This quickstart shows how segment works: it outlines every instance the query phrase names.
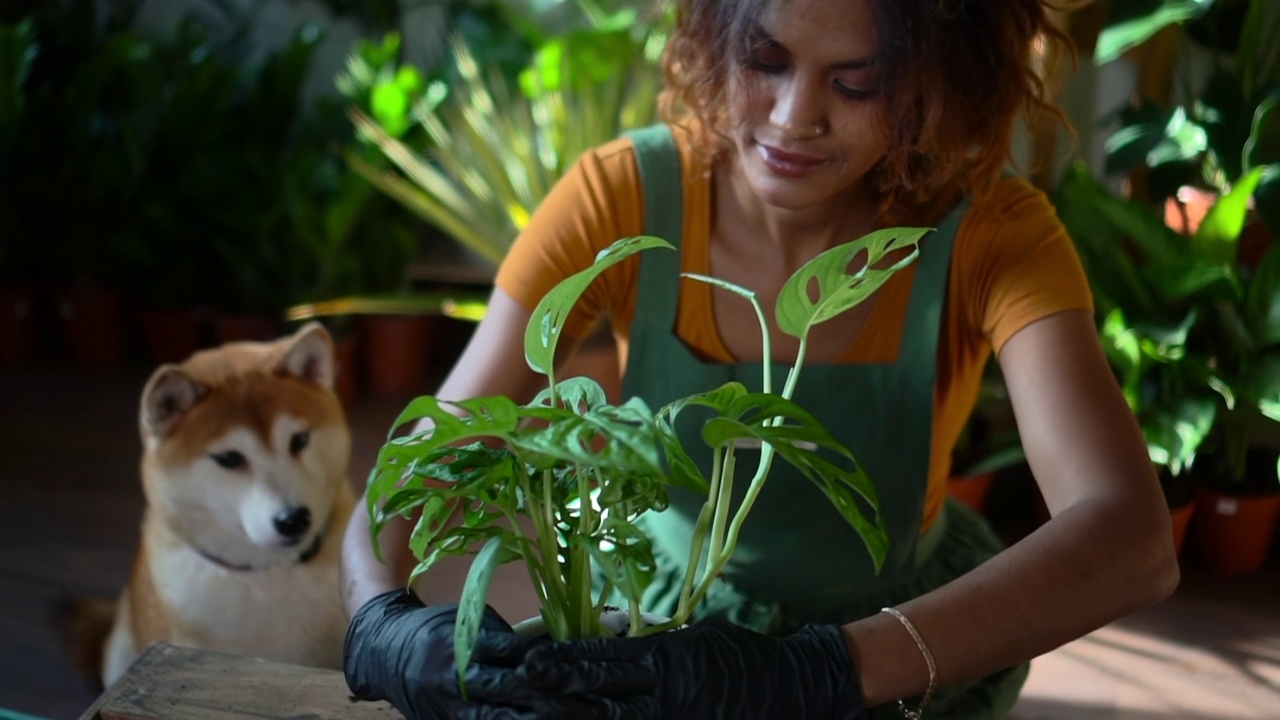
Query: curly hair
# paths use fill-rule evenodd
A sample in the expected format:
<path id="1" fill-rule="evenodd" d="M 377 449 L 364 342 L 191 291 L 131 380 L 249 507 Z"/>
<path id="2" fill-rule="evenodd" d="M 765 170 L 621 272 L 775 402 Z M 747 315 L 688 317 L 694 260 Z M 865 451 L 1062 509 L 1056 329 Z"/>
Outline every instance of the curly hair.
<path id="1" fill-rule="evenodd" d="M 1069 37 L 1051 22 L 1049 0 L 872 0 L 878 51 L 880 90 L 890 135 L 890 150 L 872 171 L 885 214 L 898 218 L 934 214 L 937 204 L 949 202 L 962 194 L 979 194 L 996 181 L 1010 156 L 1014 126 L 1020 114 L 1030 124 L 1038 113 L 1048 112 L 1070 130 L 1070 123 L 1050 99 L 1042 75 L 1053 70 L 1037 67 L 1036 57 L 1051 44 L 1059 44 L 1074 61 L 1076 51 Z M 667 84 L 661 99 L 662 118 L 675 124 L 695 124 L 711 131 L 699 135 L 699 150 L 710 160 L 724 150 L 728 113 L 727 90 L 732 74 L 746 62 L 752 30 L 769 3 L 786 0 L 676 0 L 676 25 L 661 63 Z"/>

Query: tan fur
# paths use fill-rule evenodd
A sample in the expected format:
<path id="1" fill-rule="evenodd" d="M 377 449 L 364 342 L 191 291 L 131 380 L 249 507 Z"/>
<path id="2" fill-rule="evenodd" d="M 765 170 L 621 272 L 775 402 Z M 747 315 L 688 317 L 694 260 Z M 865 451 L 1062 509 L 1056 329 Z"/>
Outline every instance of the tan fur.
<path id="1" fill-rule="evenodd" d="M 158 367 L 143 392 L 139 421 L 144 450 L 140 466 L 146 503 L 140 546 L 128 582 L 116 606 L 114 623 L 103 649 L 102 682 L 109 687 L 150 643 L 161 641 L 317 667 L 340 668 L 345 624 L 337 578 L 341 538 L 355 501 L 346 478 L 351 444 L 346 421 L 332 388 L 334 369 L 332 340 L 322 326 L 312 323 L 273 343 L 233 343 L 197 354 L 181 364 Z M 310 528 L 290 546 L 276 519 L 288 509 L 307 506 L 311 514 Z M 215 456 L 238 452 L 245 463 L 231 470 L 214 461 Z M 306 563 L 298 560 L 324 527 L 320 551 Z M 206 558 L 215 555 L 226 564 L 251 566 L 249 570 L 231 569 Z M 296 454 L 290 448 L 304 432 L 310 439 Z"/>

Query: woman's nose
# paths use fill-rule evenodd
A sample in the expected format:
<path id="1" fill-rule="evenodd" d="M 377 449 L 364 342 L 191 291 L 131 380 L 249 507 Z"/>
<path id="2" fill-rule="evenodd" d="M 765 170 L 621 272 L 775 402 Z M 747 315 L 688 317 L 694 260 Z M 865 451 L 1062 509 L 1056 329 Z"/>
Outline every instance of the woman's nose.
<path id="1" fill-rule="evenodd" d="M 821 82 L 815 79 L 810 79 L 800 75 L 794 75 L 777 83 L 769 120 L 771 124 L 779 130 L 789 139 L 808 139 L 820 134 L 825 124 L 825 110 L 821 93 Z"/>

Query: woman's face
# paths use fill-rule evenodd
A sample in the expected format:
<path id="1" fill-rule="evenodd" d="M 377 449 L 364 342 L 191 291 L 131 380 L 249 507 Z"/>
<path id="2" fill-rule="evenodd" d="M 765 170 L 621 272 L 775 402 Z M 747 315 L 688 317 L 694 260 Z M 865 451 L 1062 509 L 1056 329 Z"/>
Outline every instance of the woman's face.
<path id="1" fill-rule="evenodd" d="M 760 21 L 757 42 L 751 42 L 743 64 L 735 67 L 728 86 L 731 111 L 729 134 L 736 148 L 739 170 L 756 195 L 768 205 L 795 210 L 814 207 L 846 199 L 871 167 L 886 154 L 888 136 L 875 74 L 876 41 L 870 0 L 775 0 Z"/>

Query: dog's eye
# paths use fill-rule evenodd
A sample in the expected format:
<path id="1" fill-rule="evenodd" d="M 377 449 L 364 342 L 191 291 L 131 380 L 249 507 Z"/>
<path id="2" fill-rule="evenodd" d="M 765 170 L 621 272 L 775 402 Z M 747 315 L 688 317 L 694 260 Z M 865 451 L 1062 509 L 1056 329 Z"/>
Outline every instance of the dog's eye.
<path id="1" fill-rule="evenodd" d="M 296 455 L 309 445 L 310 437 L 310 433 L 306 431 L 296 432 L 291 438 L 290 443 L 290 451 L 292 455 Z"/>
<path id="2" fill-rule="evenodd" d="M 214 454 L 210 456 L 219 466 L 229 470 L 236 470 L 241 469 L 247 466 L 247 460 L 240 452 L 232 450 Z"/>

